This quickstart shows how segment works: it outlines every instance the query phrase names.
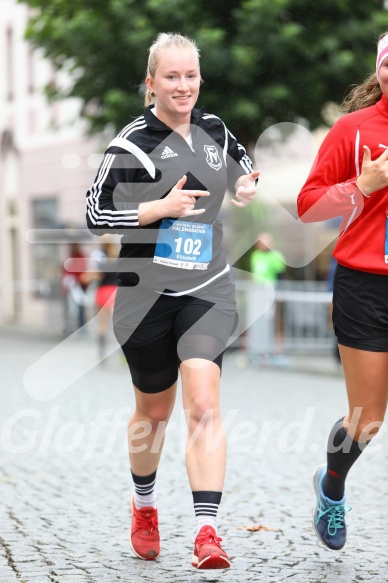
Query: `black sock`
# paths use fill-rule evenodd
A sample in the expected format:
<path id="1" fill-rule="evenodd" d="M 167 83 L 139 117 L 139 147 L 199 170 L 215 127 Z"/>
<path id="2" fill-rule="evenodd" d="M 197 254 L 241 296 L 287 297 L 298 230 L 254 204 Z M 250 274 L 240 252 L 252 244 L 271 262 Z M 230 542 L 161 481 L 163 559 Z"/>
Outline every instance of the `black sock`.
<path id="1" fill-rule="evenodd" d="M 156 495 L 155 491 L 156 475 L 156 471 L 151 474 L 147 476 L 137 476 L 131 471 L 135 489 L 134 500 L 136 508 L 142 508 L 148 506 L 156 506 Z"/>
<path id="2" fill-rule="evenodd" d="M 194 508 L 196 519 L 196 532 L 198 533 L 201 528 L 205 525 L 211 525 L 216 531 L 217 519 L 217 514 L 222 495 L 222 492 L 214 491 L 192 491 L 193 496 Z"/>
<path id="3" fill-rule="evenodd" d="M 328 439 L 327 454 L 327 471 L 322 480 L 322 489 L 325 496 L 334 501 L 338 501 L 343 498 L 345 490 L 345 480 L 350 469 L 366 447 L 367 443 L 360 443 L 352 439 L 343 426 L 343 417 L 336 422 L 331 431 Z"/>

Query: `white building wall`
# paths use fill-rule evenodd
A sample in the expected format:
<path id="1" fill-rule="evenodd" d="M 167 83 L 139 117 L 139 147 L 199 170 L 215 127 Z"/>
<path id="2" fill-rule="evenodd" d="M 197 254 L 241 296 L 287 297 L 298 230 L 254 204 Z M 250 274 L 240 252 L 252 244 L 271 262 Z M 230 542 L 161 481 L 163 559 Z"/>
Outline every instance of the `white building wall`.
<path id="1" fill-rule="evenodd" d="M 49 248 L 43 246 L 37 247 L 27 241 L 28 232 L 34 227 L 33 205 L 39 200 L 50 199 L 56 203 L 56 222 L 60 225 L 70 224 L 81 228 L 85 226 L 85 192 L 92 182 L 96 172 L 96 164 L 90 165 L 91 155 L 98 153 L 99 147 L 97 140 L 86 137 L 85 124 L 79 117 L 80 103 L 75 98 L 49 105 L 44 95 L 44 86 L 55 78 L 56 83 L 69 83 L 65 75 L 56 73 L 50 62 L 43 58 L 41 50 L 34 50 L 23 37 L 28 19 L 28 7 L 13 0 L 0 0 L 0 78 L 5 80 L 0 85 L 0 323 L 19 323 L 33 327 L 45 326 L 53 301 L 41 296 L 40 291 L 56 286 L 61 267 L 50 265 L 45 276 L 46 282 L 36 282 L 36 254 L 43 253 L 43 259 Z M 66 245 L 56 249 L 60 258 L 66 257 Z"/>
<path id="2" fill-rule="evenodd" d="M 50 324 L 52 302 L 41 296 L 42 284 L 57 285 L 60 265 L 45 264 L 48 245 L 35 246 L 27 241 L 28 234 L 34 226 L 33 207 L 40 201 L 50 200 L 56 203 L 56 224 L 84 227 L 85 193 L 96 175 L 96 156 L 107 142 L 106 136 L 103 145 L 85 136 L 86 125 L 79 117 L 80 104 L 75 98 L 49 105 L 42 91 L 47 83 L 54 80 L 62 85 L 70 83 L 65 74 L 56 72 L 51 63 L 44 59 L 41 50 L 33 50 L 23 37 L 28 19 L 28 8 L 14 0 L 0 0 L 0 77 L 3 81 L 0 85 L 0 324 L 17 322 L 35 327 Z M 297 139 L 286 148 L 280 131 L 281 158 L 275 141 L 273 151 L 265 144 L 266 158 L 260 150 L 261 136 L 255 150 L 257 167 L 262 171 L 260 183 L 260 200 L 270 208 L 275 230 L 284 235 L 276 242 L 293 249 L 296 260 L 303 261 L 303 249 L 309 248 L 318 241 L 317 252 L 332 240 L 335 234 L 326 232 L 320 225 L 301 228 L 294 220 L 276 219 L 274 202 L 292 210 L 295 205 L 297 192 L 306 177 L 312 161 L 315 147 L 306 129 L 301 125 Z M 66 257 L 66 245 L 57 247 L 59 260 Z M 36 262 L 40 253 L 43 266 L 37 279 Z M 319 243 L 319 233 L 323 233 L 325 240 Z"/>

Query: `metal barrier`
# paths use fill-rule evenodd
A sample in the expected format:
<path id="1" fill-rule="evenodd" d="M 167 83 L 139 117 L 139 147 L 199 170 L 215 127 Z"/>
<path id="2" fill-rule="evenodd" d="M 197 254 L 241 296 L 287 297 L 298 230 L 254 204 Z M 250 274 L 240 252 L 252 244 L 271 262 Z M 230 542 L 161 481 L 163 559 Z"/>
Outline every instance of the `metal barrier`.
<path id="1" fill-rule="evenodd" d="M 334 334 L 331 322 L 331 311 L 332 293 L 325 290 L 326 286 L 325 282 L 307 282 L 281 281 L 277 282 L 275 291 L 272 285 L 261 285 L 253 281 L 237 280 L 236 285 L 237 302 L 239 310 L 240 322 L 233 338 L 233 347 L 245 349 L 251 357 L 261 356 L 279 353 L 288 354 L 300 352 L 318 354 L 324 354 L 332 352 L 334 343 Z M 258 305 L 262 313 L 255 322 L 255 316 L 252 311 L 258 311 Z"/>
<path id="2" fill-rule="evenodd" d="M 298 352 L 308 354 L 328 354 L 333 352 L 335 339 L 331 322 L 331 311 L 332 293 L 326 290 L 326 282 L 279 280 L 274 290 L 272 284 L 262 285 L 250 280 L 236 280 L 236 292 L 239 315 L 239 324 L 229 344 L 233 348 L 244 349 L 249 356 L 253 358 L 276 354 L 294 354 Z M 53 294 L 52 286 L 48 282 L 41 280 L 34 280 L 27 283 L 19 281 L 15 285 L 15 292 L 38 292 L 44 304 L 42 327 L 56 333 L 61 333 L 64 325 L 64 297 Z M 75 306 L 72 306 L 71 316 L 76 330 Z"/>

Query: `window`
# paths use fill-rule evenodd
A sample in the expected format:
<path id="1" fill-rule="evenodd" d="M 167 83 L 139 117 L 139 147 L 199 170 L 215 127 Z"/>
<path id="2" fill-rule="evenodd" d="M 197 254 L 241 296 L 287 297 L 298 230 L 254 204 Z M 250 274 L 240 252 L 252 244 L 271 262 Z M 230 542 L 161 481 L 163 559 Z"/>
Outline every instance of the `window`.
<path id="1" fill-rule="evenodd" d="M 60 278 L 59 254 L 58 245 L 50 243 L 37 243 L 31 245 L 32 251 L 32 258 L 34 286 L 34 294 L 38 297 L 53 297 L 57 294 Z M 32 201 L 32 227 L 35 229 L 52 229 L 58 227 L 58 202 L 56 198 L 41 198 Z"/>
<path id="2" fill-rule="evenodd" d="M 34 53 L 33 48 L 29 45 L 27 49 L 27 90 L 29 94 L 33 94 L 35 89 L 34 69 Z"/>
<path id="3" fill-rule="evenodd" d="M 13 70 L 14 64 L 13 41 L 13 30 L 9 27 L 6 32 L 6 65 L 7 69 L 6 76 L 7 98 L 8 101 L 12 101 L 14 97 L 14 79 Z"/>

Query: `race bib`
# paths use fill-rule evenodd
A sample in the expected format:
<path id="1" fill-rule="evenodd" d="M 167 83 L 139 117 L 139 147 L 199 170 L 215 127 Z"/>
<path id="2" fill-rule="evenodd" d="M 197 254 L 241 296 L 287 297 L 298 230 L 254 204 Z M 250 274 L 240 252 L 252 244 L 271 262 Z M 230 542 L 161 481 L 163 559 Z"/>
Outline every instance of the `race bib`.
<path id="1" fill-rule="evenodd" d="M 158 264 L 185 269 L 198 269 L 203 270 L 207 269 L 212 257 L 212 225 L 207 224 L 186 222 L 178 220 L 168 219 L 164 219 L 160 225 L 155 250 L 153 261 Z"/>

